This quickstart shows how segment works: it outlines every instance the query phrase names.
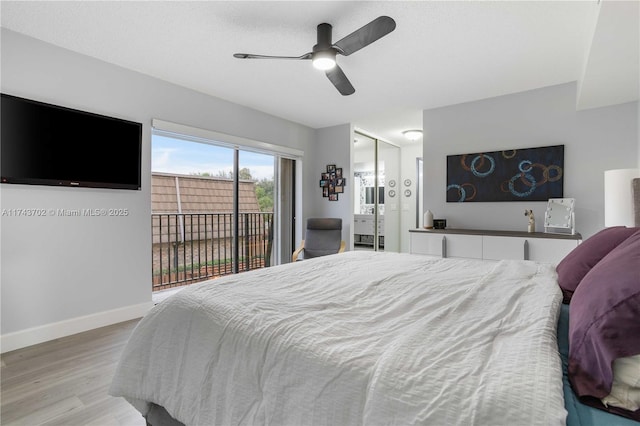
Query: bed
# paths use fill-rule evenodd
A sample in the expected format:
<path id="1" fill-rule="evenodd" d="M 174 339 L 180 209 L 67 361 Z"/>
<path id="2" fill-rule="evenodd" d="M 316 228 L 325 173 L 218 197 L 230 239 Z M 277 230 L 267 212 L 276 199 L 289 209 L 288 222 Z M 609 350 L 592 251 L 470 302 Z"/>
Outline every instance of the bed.
<path id="1" fill-rule="evenodd" d="M 563 356 L 559 351 L 559 321 L 563 325 L 563 290 L 558 285 L 555 265 L 528 261 L 485 261 L 473 259 L 449 259 L 400 253 L 352 251 L 225 277 L 189 286 L 154 307 L 137 325 L 122 354 L 108 393 L 126 399 L 143 414 L 150 425 L 411 425 L 601 425 L 581 421 L 574 406 L 566 407 L 568 382 L 563 373 Z M 579 403 L 580 407 L 603 414 L 594 421 L 607 421 L 612 425 L 636 424 L 633 420 Z"/>

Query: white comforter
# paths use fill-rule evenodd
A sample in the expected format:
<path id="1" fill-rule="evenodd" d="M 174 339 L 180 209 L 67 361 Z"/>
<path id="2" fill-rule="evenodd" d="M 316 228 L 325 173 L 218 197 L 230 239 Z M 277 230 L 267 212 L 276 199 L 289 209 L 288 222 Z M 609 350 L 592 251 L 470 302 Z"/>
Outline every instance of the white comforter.
<path id="1" fill-rule="evenodd" d="M 562 299 L 553 265 L 523 261 L 488 262 L 390 253 L 354 251 L 238 274 L 188 287 L 156 306 L 140 321 L 123 352 L 109 394 L 125 397 L 144 414 L 150 401 L 164 406 L 171 415 L 187 425 L 454 425 L 563 425 L 565 421 L 561 369 L 556 340 L 556 324 Z"/>

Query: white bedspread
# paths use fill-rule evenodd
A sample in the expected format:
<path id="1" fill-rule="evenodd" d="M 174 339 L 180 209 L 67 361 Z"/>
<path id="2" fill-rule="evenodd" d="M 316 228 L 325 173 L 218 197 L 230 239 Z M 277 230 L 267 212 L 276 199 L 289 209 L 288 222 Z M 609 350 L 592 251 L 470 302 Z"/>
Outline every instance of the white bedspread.
<path id="1" fill-rule="evenodd" d="M 447 425 L 564 425 L 566 413 L 563 402 L 561 365 L 556 342 L 556 325 L 562 298 L 553 266 L 526 261 L 488 262 L 391 253 L 353 251 L 225 277 L 188 287 L 154 307 L 136 327 L 122 355 L 109 394 L 123 396 L 144 413 L 149 401 L 163 406 L 175 418 L 188 425 Z"/>

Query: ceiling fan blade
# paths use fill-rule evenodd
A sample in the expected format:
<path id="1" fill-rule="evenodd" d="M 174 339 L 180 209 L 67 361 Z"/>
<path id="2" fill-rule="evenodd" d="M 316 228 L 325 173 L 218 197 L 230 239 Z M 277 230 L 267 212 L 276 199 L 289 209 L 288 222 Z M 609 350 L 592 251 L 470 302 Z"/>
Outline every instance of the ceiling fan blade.
<path id="1" fill-rule="evenodd" d="M 240 59 L 287 59 L 300 60 L 311 59 L 311 52 L 302 55 L 297 57 L 285 56 L 278 56 L 262 55 L 242 53 L 235 53 L 233 56 Z"/>
<path id="2" fill-rule="evenodd" d="M 353 94 L 356 91 L 342 70 L 337 64 L 332 69 L 325 71 L 326 74 L 329 79 L 338 90 L 341 94 L 345 96 Z"/>
<path id="3" fill-rule="evenodd" d="M 334 44 L 342 55 L 347 56 L 363 48 L 391 32 L 395 29 L 396 25 L 395 21 L 391 18 L 387 16 L 380 16 L 364 26 L 343 38 Z"/>

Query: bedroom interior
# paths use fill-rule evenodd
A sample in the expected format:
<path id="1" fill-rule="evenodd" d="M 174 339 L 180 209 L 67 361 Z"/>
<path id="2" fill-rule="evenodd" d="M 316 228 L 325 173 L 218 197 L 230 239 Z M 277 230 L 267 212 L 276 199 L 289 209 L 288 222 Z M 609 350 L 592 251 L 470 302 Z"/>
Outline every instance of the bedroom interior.
<path id="1" fill-rule="evenodd" d="M 612 312 L 604 327 L 618 327 L 638 312 L 619 312 L 599 303 L 636 300 L 629 293 L 637 282 L 638 235 L 619 231 L 639 226 L 640 209 L 631 202 L 640 167 L 639 97 L 640 3 L 632 1 L 598 0 L 571 2 L 151 2 L 1 2 L 1 92 L 7 94 L 142 124 L 140 154 L 140 190 L 1 184 L 1 331 L 3 418 L 41 423 L 89 418 L 140 424 L 130 409 L 151 410 L 152 424 L 173 424 L 169 411 L 187 425 L 212 414 L 205 405 L 190 410 L 182 397 L 127 403 L 133 385 L 111 380 L 133 320 L 163 321 L 162 310 L 189 317 L 177 305 L 234 299 L 233 291 L 261 300 L 267 311 L 276 297 L 291 301 L 301 317 L 312 315 L 319 330 L 285 321 L 290 348 L 273 333 L 274 350 L 262 361 L 247 357 L 209 367 L 247 373 L 232 391 L 254 399 L 254 411 L 244 411 L 217 392 L 218 424 L 247 415 L 246 422 L 294 422 L 301 413 L 282 414 L 293 400 L 309 408 L 302 395 L 289 401 L 254 397 L 252 380 L 279 377 L 285 362 L 310 375 L 310 389 L 272 387 L 266 394 L 283 396 L 295 389 L 318 394 L 317 419 L 327 419 L 323 404 L 334 404 L 320 388 L 324 376 L 336 374 L 334 397 L 362 401 L 364 376 L 373 377 L 370 361 L 379 355 L 386 362 L 371 384 L 369 404 L 338 404 L 334 418 L 351 424 L 377 418 L 401 424 L 411 420 L 393 417 L 403 403 L 402 386 L 387 388 L 399 380 L 416 390 L 414 401 L 431 400 L 426 410 L 402 410 L 415 421 L 454 421 L 481 424 L 495 417 L 495 403 L 525 405 L 529 413 L 506 410 L 503 419 L 538 418 L 569 425 L 631 424 L 638 411 L 602 394 L 603 384 L 629 386 L 612 373 L 626 367 L 622 361 L 593 372 L 593 357 L 601 356 L 571 342 L 579 338 L 597 348 L 614 346 L 615 357 L 625 361 L 640 350 L 631 335 L 627 346 L 607 340 L 600 330 L 580 328 L 591 312 Z M 151 136 L 156 122 L 233 145 L 288 152 L 295 161 L 294 248 L 304 237 L 304 222 L 311 217 L 341 218 L 345 253 L 295 263 L 295 267 L 317 276 L 324 290 L 306 306 L 286 289 L 269 295 L 248 287 L 249 277 L 271 277 L 283 287 L 292 265 L 284 264 L 242 276 L 223 277 L 217 290 L 190 286 L 154 308 L 151 285 Z M 547 200 L 448 202 L 447 157 L 563 145 L 562 198 L 575 200 L 573 233 L 547 233 Z M 438 315 L 458 314 L 462 325 L 482 317 L 498 337 L 472 332 L 461 349 L 493 341 L 497 359 L 524 359 L 543 370 L 548 382 L 537 381 L 531 404 L 504 395 L 509 375 L 494 374 L 494 381 L 476 375 L 471 363 L 460 388 L 443 386 L 442 391 L 464 395 L 477 416 L 445 406 L 451 398 L 439 399 L 430 394 L 437 386 L 397 367 L 404 360 L 425 371 L 437 364 L 439 349 L 419 355 L 413 341 L 429 337 L 417 326 L 429 318 L 446 351 L 457 345 L 443 337 L 451 323 L 434 321 Z M 344 95 L 330 77 L 312 68 L 310 61 L 245 61 L 232 57 L 235 52 L 296 55 L 314 45 L 318 22 L 331 22 L 335 41 L 381 16 L 393 17 L 396 28 L 355 54 L 337 60 L 356 92 Z M 491 323 L 491 312 L 461 308 L 474 302 L 443 291 L 433 298 L 452 302 L 432 305 L 410 271 L 424 271 L 423 286 L 439 290 L 436 272 L 456 266 L 478 269 L 468 277 L 440 276 L 482 298 L 504 302 L 533 321 L 511 315 L 516 338 L 538 333 L 551 335 L 538 344 L 550 353 L 546 361 L 533 357 L 527 344 L 512 352 L 500 352 L 508 323 Z M 69 397 L 64 380 L 38 391 L 31 380 L 55 376 L 57 366 L 80 382 L 92 369 L 86 366 L 77 375 L 69 365 L 79 358 L 70 347 L 67 364 L 39 351 L 76 341 L 80 355 L 93 343 L 79 343 L 82 334 L 102 331 L 102 341 L 119 341 L 96 366 L 102 372 L 96 401 Z M 369 183 L 376 160 L 359 161 L 356 140 L 363 137 L 391 150 L 394 161 L 384 161 L 384 181 Z M 39 209 L 128 211 L 119 217 L 36 217 L 6 213 Z M 394 302 L 407 317 L 391 315 L 375 344 L 346 307 L 362 308 L 359 314 L 374 324 Z M 339 165 L 346 180 L 333 202 L 324 196 L 317 181 L 328 165 Z M 535 264 L 537 280 L 506 274 L 502 282 L 491 277 L 512 262 L 525 270 Z M 548 179 L 550 171 L 532 163 L 513 184 L 529 190 L 532 177 Z M 266 341 L 247 336 L 245 341 L 220 339 L 220 357 L 234 344 L 260 348 Z M 597 284 L 614 271 L 621 276 L 608 297 L 589 297 L 604 290 Z M 363 338 L 343 346 L 344 324 L 329 322 L 339 317 Z M 426 231 L 420 221 L 426 209 L 446 228 Z M 522 283 L 522 291 L 507 299 L 496 297 L 510 281 Z M 309 364 L 296 356 L 298 345 L 321 355 Z M 624 188 L 609 179 L 618 171 L 629 171 Z M 402 132 L 422 128 L 422 137 L 408 142 Z M 276 304 L 274 317 L 260 316 L 266 326 L 287 310 Z M 244 320 L 251 317 L 242 303 L 230 304 Z M 117 407 L 118 420 L 92 412 Z M 354 368 L 350 373 L 329 369 L 324 361 Z M 340 275 L 349 276 L 356 286 L 340 290 Z M 523 210 L 530 210 L 536 219 L 531 233 Z M 135 358 L 145 353 L 130 342 L 128 356 Z M 233 324 L 238 327 L 270 332 L 250 322 Z M 142 328 L 135 330 L 140 341 L 155 338 Z M 199 333 L 193 332 L 179 344 L 194 345 Z M 474 353 L 471 349 L 451 355 L 460 361 Z M 404 348 L 393 354 L 383 351 L 384 344 Z M 508 373 L 517 367 L 508 363 L 494 365 Z M 291 280 L 289 284 L 313 293 L 305 284 Z M 320 337 L 315 343 L 297 340 L 309 335 Z M 490 166 L 484 155 L 473 166 Z M 366 362 L 352 364 L 358 351 Z M 442 366 L 442 375 L 454 368 L 454 363 Z M 351 376 L 353 388 L 339 384 Z M 401 293 L 420 301 L 413 306 Z M 623 207 L 610 207 L 621 198 Z"/>

